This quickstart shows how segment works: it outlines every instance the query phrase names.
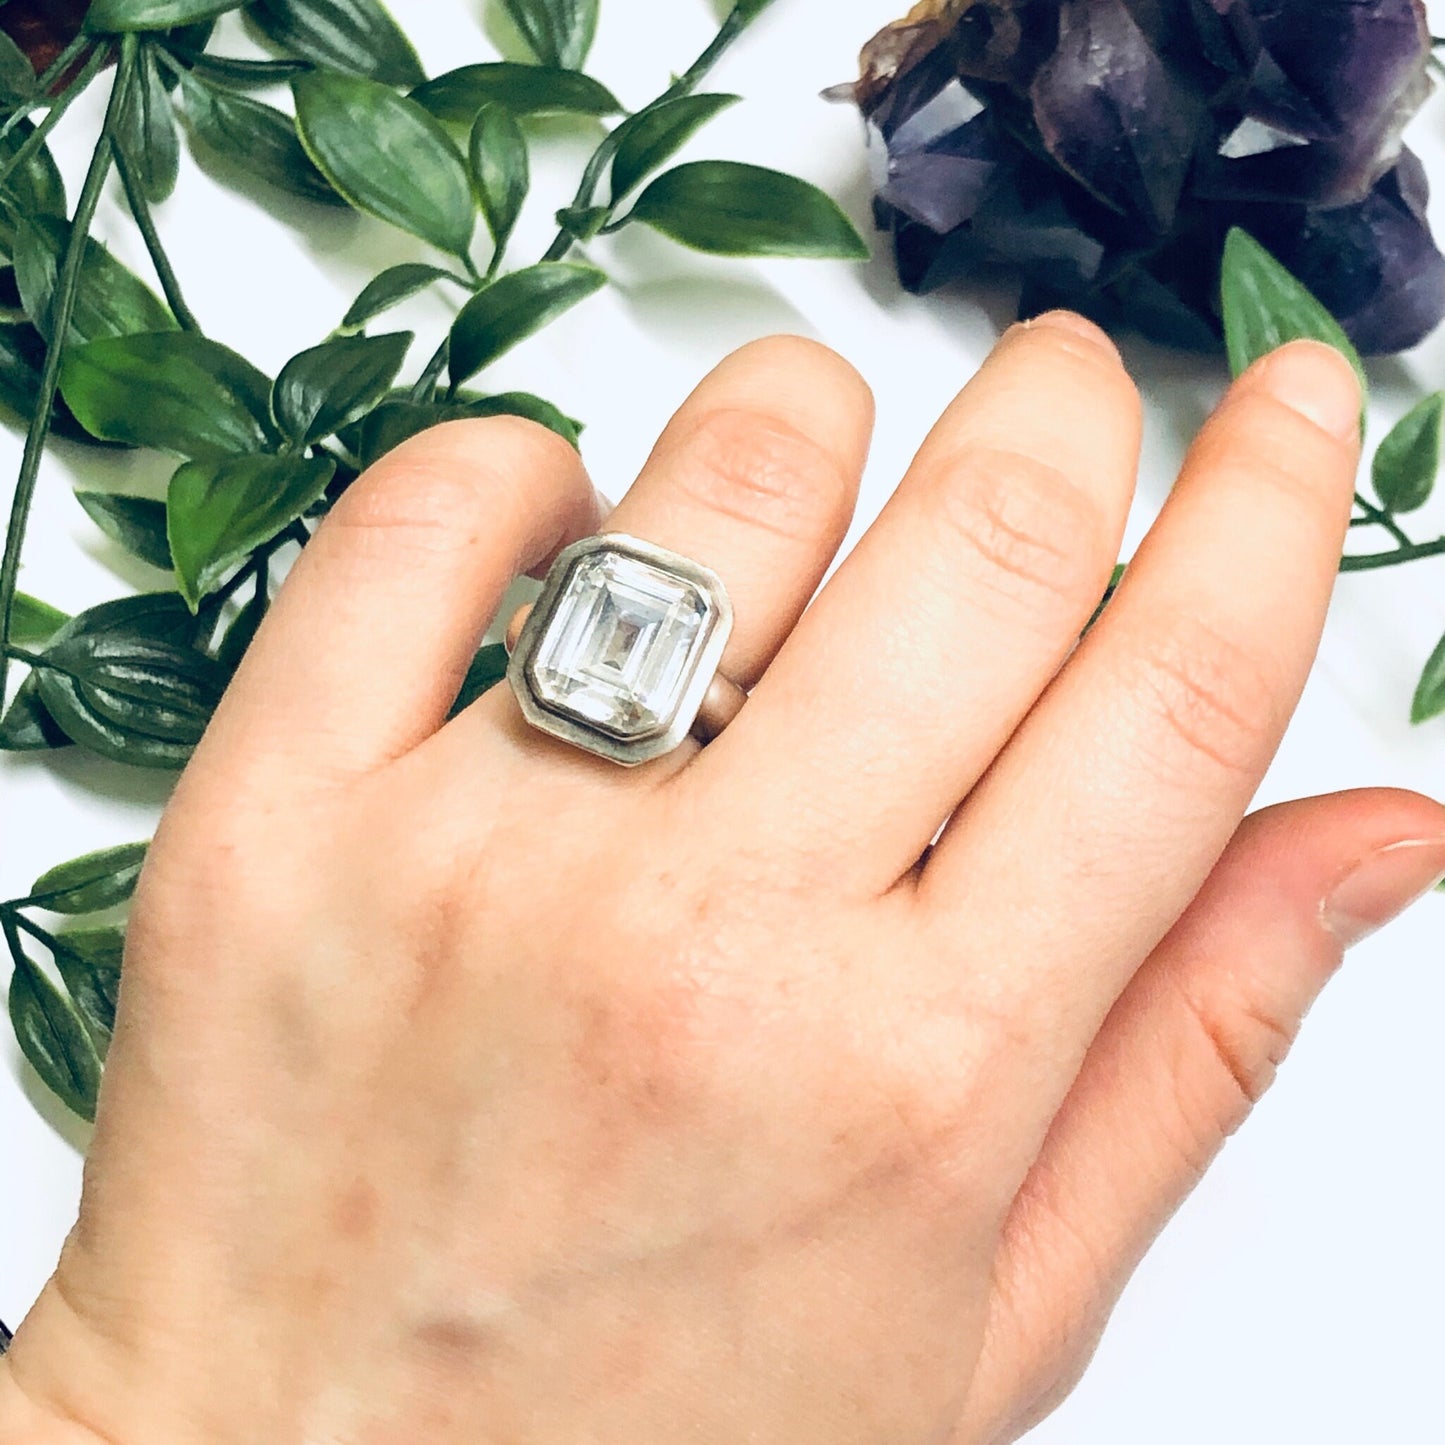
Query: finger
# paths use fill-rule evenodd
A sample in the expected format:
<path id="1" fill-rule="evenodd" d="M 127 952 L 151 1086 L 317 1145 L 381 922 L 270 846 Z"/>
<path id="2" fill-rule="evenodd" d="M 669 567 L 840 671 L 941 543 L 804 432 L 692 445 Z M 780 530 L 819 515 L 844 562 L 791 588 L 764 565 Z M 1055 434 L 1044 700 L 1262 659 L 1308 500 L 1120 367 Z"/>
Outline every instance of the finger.
<path id="1" fill-rule="evenodd" d="M 607 521 L 607 528 L 660 544 L 714 570 L 727 589 L 736 620 L 721 669 L 746 689 L 754 685 L 816 590 L 850 524 L 871 436 L 874 405 L 867 386 L 849 364 L 825 347 L 799 338 L 780 337 L 751 344 L 730 357 L 705 379 L 669 424 L 641 475 Z M 482 701 L 454 727 L 449 744 L 464 752 L 478 732 L 499 728 L 531 754 L 554 751 L 575 771 L 578 755 L 525 727 L 513 698 L 501 691 Z M 652 768 L 654 776 L 667 776 L 692 757 L 694 749 L 688 748 Z"/>
<path id="2" fill-rule="evenodd" d="M 1117 553 L 1138 463 L 1139 398 L 1108 338 L 1081 318 L 1058 314 L 1012 331 L 933 431 L 888 507 L 806 616 L 738 720 L 698 764 L 697 778 L 745 836 L 766 837 L 792 868 L 802 859 L 850 889 L 886 890 L 915 862 L 932 835 L 992 759 L 1062 661 L 1101 595 Z"/>
<path id="3" fill-rule="evenodd" d="M 1398 914 L 1445 872 L 1445 807 L 1409 793 L 1370 791 L 1316 799 L 1267 810 L 1246 822 L 1197 899 L 1126 990 L 1098 1037 L 1012 1210 L 997 1267 L 992 1324 L 965 1439 L 1003 1438 L 1008 1414 L 1022 1399 L 1044 1412 L 1073 1384 L 1122 1288 L 1149 1245 L 1271 1082 L 1309 1006 L 1338 966 L 1345 948 Z"/>
<path id="4" fill-rule="evenodd" d="M 1360 388 L 1338 352 L 1307 342 L 1285 349 L 1252 370 L 1237 384 L 1193 447 L 1176 488 L 1109 609 L 942 837 L 922 875 L 920 898 L 946 951 L 961 918 L 973 918 L 969 950 L 1011 958 L 990 982 L 998 1012 L 1049 1043 L 1037 1081 L 1050 1112 L 1128 977 L 1188 905 L 1240 822 L 1297 703 L 1318 645 L 1351 508 L 1359 445 Z"/>
<path id="5" fill-rule="evenodd" d="M 300 772 L 297 783 L 350 777 L 370 771 L 412 749 L 439 727 L 456 698 L 469 661 L 513 578 L 599 524 L 598 501 L 575 450 L 543 427 L 510 417 L 448 423 L 399 446 L 353 485 L 312 539 L 282 589 L 205 740 L 206 755 L 215 762 Z"/>

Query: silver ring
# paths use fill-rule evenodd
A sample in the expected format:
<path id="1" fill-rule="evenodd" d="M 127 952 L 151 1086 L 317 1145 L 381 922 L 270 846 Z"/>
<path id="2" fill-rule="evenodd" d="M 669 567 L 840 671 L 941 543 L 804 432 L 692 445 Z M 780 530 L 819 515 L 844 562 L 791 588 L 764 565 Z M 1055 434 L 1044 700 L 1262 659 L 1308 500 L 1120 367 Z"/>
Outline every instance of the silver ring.
<path id="1" fill-rule="evenodd" d="M 516 616 L 507 635 L 511 656 L 507 678 L 530 725 L 597 756 L 630 767 L 670 754 L 690 736 L 710 742 L 736 717 L 747 697 L 719 668 L 733 625 L 733 610 L 722 581 L 712 570 L 658 545 L 619 533 L 607 533 L 572 544 L 557 557 L 536 603 Z"/>

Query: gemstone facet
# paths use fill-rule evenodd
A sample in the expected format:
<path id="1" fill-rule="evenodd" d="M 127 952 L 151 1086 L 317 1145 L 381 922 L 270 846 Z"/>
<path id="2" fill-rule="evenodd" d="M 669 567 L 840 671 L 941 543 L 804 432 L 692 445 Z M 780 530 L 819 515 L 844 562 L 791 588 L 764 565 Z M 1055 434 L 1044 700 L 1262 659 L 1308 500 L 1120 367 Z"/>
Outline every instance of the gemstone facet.
<path id="1" fill-rule="evenodd" d="M 558 557 L 516 643 L 507 675 L 526 719 L 537 729 L 629 767 L 669 753 L 683 742 L 694 727 L 730 636 L 734 614 L 721 580 L 707 568 L 649 542 L 609 532 L 571 545 Z"/>

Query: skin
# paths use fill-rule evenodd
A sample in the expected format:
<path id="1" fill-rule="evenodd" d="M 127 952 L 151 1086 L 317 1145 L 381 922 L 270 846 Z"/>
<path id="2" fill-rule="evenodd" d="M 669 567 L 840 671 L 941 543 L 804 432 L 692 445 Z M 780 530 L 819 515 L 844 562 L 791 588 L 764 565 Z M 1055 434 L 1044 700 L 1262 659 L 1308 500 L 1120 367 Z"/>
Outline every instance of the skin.
<path id="1" fill-rule="evenodd" d="M 867 388 L 839 357 L 800 339 L 764 341 L 725 361 L 686 404 L 609 524 L 696 557 L 724 576 L 740 619 L 725 665 L 753 697 L 723 738 L 629 773 L 529 731 L 506 687 L 444 722 L 469 658 L 513 577 L 602 525 L 597 498 L 570 448 L 521 420 L 459 422 L 407 443 L 350 490 L 297 566 L 167 812 L 135 902 L 119 1021 L 77 1228 L 0 1373 L 0 1437 L 33 1445 L 758 1442 L 810 1445 L 994 1445 L 1013 1439 L 1068 1391 L 1139 1256 L 1261 1093 L 1343 950 L 1445 872 L 1445 809 L 1410 793 L 1358 792 L 1244 816 L 1312 664 L 1347 523 L 1359 452 L 1359 390 L 1338 355 L 1304 342 L 1261 362 L 1224 399 L 1113 605 L 1076 649 L 1116 558 L 1138 464 L 1140 401 L 1110 342 L 1086 322 L 1060 314 L 1012 331 L 929 437 L 885 512 L 810 607 L 851 515 L 872 421 Z"/>

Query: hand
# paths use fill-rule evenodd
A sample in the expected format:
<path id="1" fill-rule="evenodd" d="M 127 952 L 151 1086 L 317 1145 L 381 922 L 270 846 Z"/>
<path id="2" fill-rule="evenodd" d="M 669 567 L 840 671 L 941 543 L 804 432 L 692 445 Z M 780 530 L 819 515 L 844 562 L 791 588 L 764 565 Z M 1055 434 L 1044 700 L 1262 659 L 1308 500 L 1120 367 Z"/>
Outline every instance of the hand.
<path id="1" fill-rule="evenodd" d="M 837 356 L 795 339 L 754 345 L 720 366 L 685 406 L 610 524 L 710 564 L 728 583 L 739 622 L 724 667 L 754 695 L 720 740 L 628 773 L 531 732 L 505 686 L 444 724 L 468 660 L 512 578 L 602 522 L 577 456 L 549 433 L 513 420 L 453 424 L 400 448 L 353 488 L 304 554 L 168 811 L 136 899 L 121 1010 L 78 1227 L 0 1377 L 7 1440 L 144 1445 L 760 1441 L 786 1445 L 990 1445 L 1013 1438 L 1070 1386 L 1139 1255 L 1261 1092 L 1343 949 L 1445 871 L 1445 810 L 1411 794 L 1357 793 L 1242 817 L 1291 713 L 1315 651 L 1351 506 L 1361 397 L 1341 358 L 1309 343 L 1275 354 L 1239 382 L 1205 430 L 1115 602 L 1075 652 L 1117 555 L 1138 459 L 1140 404 L 1111 344 L 1085 321 L 1062 314 L 1013 330 L 931 435 L 886 511 L 805 613 L 848 524 L 870 434 L 868 392 Z"/>

